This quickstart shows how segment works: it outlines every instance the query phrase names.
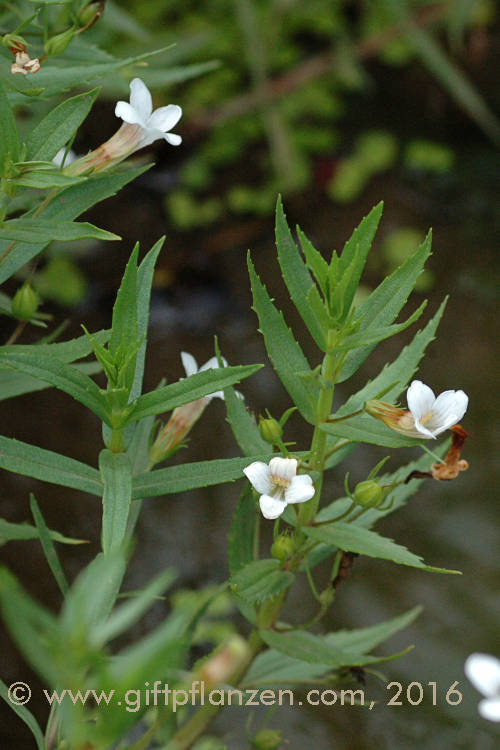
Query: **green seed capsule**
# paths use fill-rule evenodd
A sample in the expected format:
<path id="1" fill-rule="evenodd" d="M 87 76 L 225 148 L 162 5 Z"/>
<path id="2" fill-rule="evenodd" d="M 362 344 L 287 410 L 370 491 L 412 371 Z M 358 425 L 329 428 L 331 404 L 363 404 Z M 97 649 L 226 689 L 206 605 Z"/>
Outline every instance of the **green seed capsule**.
<path id="1" fill-rule="evenodd" d="M 31 287 L 29 283 L 25 283 L 16 293 L 12 301 L 11 310 L 13 317 L 21 321 L 30 320 L 36 311 L 38 306 L 38 299 L 35 292 Z"/>
<path id="2" fill-rule="evenodd" d="M 282 426 L 273 418 L 267 418 L 259 417 L 258 430 L 263 440 L 272 445 L 278 444 L 280 442 L 282 435 Z"/>
<path id="3" fill-rule="evenodd" d="M 295 551 L 295 546 L 293 541 L 290 536 L 281 533 L 274 541 L 271 548 L 271 556 L 279 561 L 283 562 L 291 557 Z"/>
<path id="4" fill-rule="evenodd" d="M 276 750 L 279 746 L 282 740 L 282 734 L 280 731 L 268 729 L 264 729 L 257 732 L 252 741 L 252 747 L 258 750 Z"/>
<path id="5" fill-rule="evenodd" d="M 371 480 L 367 480 L 359 483 L 354 490 L 354 501 L 359 505 L 366 508 L 373 507 L 377 507 L 383 501 L 383 490 L 377 483 Z"/>

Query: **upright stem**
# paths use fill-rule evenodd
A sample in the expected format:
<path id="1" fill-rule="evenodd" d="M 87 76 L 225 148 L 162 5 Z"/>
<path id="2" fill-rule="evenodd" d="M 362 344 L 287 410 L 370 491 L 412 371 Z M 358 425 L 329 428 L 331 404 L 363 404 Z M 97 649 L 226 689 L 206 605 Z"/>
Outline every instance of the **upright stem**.
<path id="1" fill-rule="evenodd" d="M 322 487 L 324 466 L 326 455 L 327 434 L 320 428 L 328 419 L 331 412 L 334 390 L 337 359 L 335 352 L 336 330 L 329 329 L 327 339 L 327 350 L 323 362 L 321 374 L 322 380 L 322 387 L 319 395 L 317 409 L 317 423 L 314 430 L 311 446 L 311 453 L 310 464 L 313 470 L 320 472 L 315 484 L 315 494 L 312 499 L 300 506 L 298 517 L 299 525 L 308 525 L 314 518 L 318 508 Z"/>

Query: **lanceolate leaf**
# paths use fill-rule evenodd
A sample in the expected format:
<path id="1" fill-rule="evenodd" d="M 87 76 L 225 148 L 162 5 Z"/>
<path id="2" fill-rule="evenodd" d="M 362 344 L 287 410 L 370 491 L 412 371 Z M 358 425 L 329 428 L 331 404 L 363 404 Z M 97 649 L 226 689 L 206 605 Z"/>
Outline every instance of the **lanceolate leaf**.
<path id="1" fill-rule="evenodd" d="M 356 319 L 361 321 L 359 331 L 360 333 L 371 329 L 386 326 L 393 322 L 406 302 L 424 265 L 431 251 L 431 244 L 432 236 L 430 231 L 425 240 L 409 258 L 377 287 L 370 295 L 356 310 Z M 348 353 L 340 370 L 338 382 L 342 382 L 351 376 L 368 356 L 374 348 L 374 343 L 362 349 Z"/>
<path id="2" fill-rule="evenodd" d="M 133 499 L 152 497 L 181 492 L 200 487 L 215 485 L 244 478 L 243 469 L 253 461 L 259 460 L 263 461 L 268 460 L 270 452 L 265 455 L 243 458 L 236 458 L 188 463 L 148 472 L 135 477 L 133 481 Z"/>
<path id="3" fill-rule="evenodd" d="M 319 664 L 309 661 L 300 661 L 299 652 L 293 650 L 293 646 L 283 638 L 280 642 L 281 648 L 292 651 L 293 655 L 270 649 L 258 655 L 245 677 L 242 686 L 280 684 L 312 681 L 334 668 L 331 664 Z M 330 656 L 341 653 L 348 660 L 359 660 L 360 655 L 365 655 L 378 645 L 413 622 L 421 611 L 421 607 L 416 607 L 406 613 L 387 621 L 366 628 L 336 631 L 323 636 L 320 644 L 316 640 L 314 645 L 319 645 L 322 651 L 326 647 Z M 312 654 L 317 655 L 313 649 L 307 648 L 306 656 L 309 660 Z M 300 646 L 311 646 L 301 641 Z M 266 632 L 264 638 L 270 640 Z"/>
<path id="4" fill-rule="evenodd" d="M 344 289 L 343 310 L 345 319 L 349 311 L 365 265 L 367 256 L 372 244 L 383 210 L 383 204 L 381 201 L 361 222 L 345 245 L 340 256 L 339 267 L 340 280 L 348 276 L 349 280 Z"/>
<path id="5" fill-rule="evenodd" d="M 255 532 L 256 518 L 256 505 L 251 485 L 247 482 L 240 496 L 235 510 L 233 514 L 230 531 L 228 535 L 228 563 L 229 571 L 231 576 L 235 575 L 239 570 L 252 561 L 253 557 L 253 541 Z"/>
<path id="6" fill-rule="evenodd" d="M 10 541 L 14 541 L 39 539 L 40 536 L 38 528 L 27 523 L 12 523 L 0 518 L 0 546 Z M 58 532 L 49 529 L 48 531 L 52 540 L 61 543 L 74 545 L 86 543 L 86 540 L 75 539 L 66 537 Z"/>
<path id="7" fill-rule="evenodd" d="M 253 308 L 258 317 L 260 330 L 263 335 L 269 358 L 278 376 L 305 420 L 311 424 L 315 422 L 315 405 L 317 398 L 317 391 L 302 376 L 311 373 L 309 364 L 299 345 L 284 320 L 282 313 L 275 308 L 264 286 L 255 272 L 254 267 L 249 256 L 248 264 L 253 296 Z"/>
<path id="8" fill-rule="evenodd" d="M 124 452 L 115 454 L 105 448 L 99 455 L 99 467 L 104 488 L 103 493 L 102 538 L 103 553 L 107 555 L 119 549 L 124 541 L 132 496 L 132 470 L 129 458 Z"/>
<path id="9" fill-rule="evenodd" d="M 69 365 L 58 360 L 43 352 L 38 352 L 34 346 L 34 351 L 30 353 L 20 353 L 4 350 L 0 352 L 0 366 L 8 367 L 44 381 L 71 395 L 74 399 L 85 405 L 107 424 L 109 420 L 106 405 L 98 387 L 90 378 Z"/>
<path id="10" fill-rule="evenodd" d="M 392 430 L 376 419 L 367 414 L 363 414 L 351 419 L 334 423 L 326 423 L 320 427 L 322 430 L 330 434 L 347 439 L 353 442 L 363 442 L 391 448 L 409 447 L 421 444 L 423 440 L 408 437 Z"/>
<path id="11" fill-rule="evenodd" d="M 57 555 L 50 531 L 46 525 L 34 495 L 30 494 L 30 508 L 38 530 L 41 544 L 48 564 L 61 591 L 64 597 L 68 592 L 68 584 Z"/>
<path id="12" fill-rule="evenodd" d="M 89 112 L 99 92 L 98 87 L 91 91 L 74 96 L 61 103 L 46 116 L 41 121 L 31 132 L 26 142 L 27 150 L 27 160 L 51 160 L 61 148 L 63 148 L 72 137 Z"/>
<path id="13" fill-rule="evenodd" d="M 136 361 L 136 366 L 133 385 L 130 394 L 131 401 L 138 397 L 141 393 L 146 347 L 146 338 L 149 316 L 151 289 L 155 264 L 164 242 L 165 237 L 161 237 L 154 245 L 144 258 L 138 269 L 137 278 L 137 337 L 142 343 L 137 354 Z"/>
<path id="14" fill-rule="evenodd" d="M 248 563 L 230 578 L 230 586 L 234 593 L 249 603 L 259 603 L 276 596 L 290 587 L 294 579 L 294 574 L 281 568 L 280 563 L 274 559 L 265 559 Z"/>
<path id="15" fill-rule="evenodd" d="M 109 353 L 114 356 L 122 345 L 134 347 L 137 340 L 137 261 L 139 244 L 136 243 L 124 272 L 113 309 L 112 327 L 109 345 Z"/>
<path id="16" fill-rule="evenodd" d="M 237 396 L 233 387 L 224 389 L 224 398 L 227 414 L 227 420 L 231 427 L 234 436 L 242 452 L 246 456 L 250 456 L 268 452 L 270 447 L 261 437 L 253 416 L 248 412 L 243 399 Z"/>
<path id="17" fill-rule="evenodd" d="M 377 397 L 381 392 L 385 391 L 383 397 L 385 401 L 392 402 L 400 395 L 412 378 L 427 347 L 434 339 L 436 330 L 445 308 L 447 300 L 445 299 L 434 316 L 421 331 L 417 332 L 410 344 L 404 348 L 394 362 L 386 366 L 374 380 L 370 381 L 359 391 L 348 399 L 342 407 L 330 417 L 334 419 L 361 409 L 366 401 Z M 342 431 L 342 425 L 350 425 L 349 429 L 354 428 L 364 429 L 367 414 L 363 419 L 357 417 L 337 423 L 331 423 L 328 428 L 329 432 L 342 436 L 347 437 Z M 385 435 L 386 431 L 397 436 L 380 422 L 378 424 L 385 429 L 380 433 Z M 370 418 L 373 422 L 377 423 L 374 418 Z"/>
<path id="18" fill-rule="evenodd" d="M 0 240 L 16 241 L 38 245 L 41 241 L 48 242 L 55 240 L 64 241 L 70 241 L 88 238 L 93 238 L 103 240 L 120 240 L 119 236 L 113 233 L 98 228 L 89 223 L 66 221 L 55 222 L 42 218 L 23 218 L 6 220 L 0 228 Z"/>
<path id="19" fill-rule="evenodd" d="M 102 495 L 102 486 L 99 473 L 96 469 L 78 461 L 61 455 L 11 438 L 0 436 L 0 468 L 29 477 L 54 484 L 65 486 L 98 496 Z"/>
<path id="20" fill-rule="evenodd" d="M 149 416 L 169 411 L 180 405 L 193 401 L 240 381 L 256 372 L 262 365 L 251 365 L 249 366 L 239 366 L 211 369 L 200 372 L 172 384 L 143 395 L 138 398 L 133 410 L 127 419 L 127 424 Z"/>
<path id="21" fill-rule="evenodd" d="M 150 165 L 134 169 L 128 169 L 110 174 L 99 174 L 88 178 L 85 182 L 65 189 L 58 192 L 41 214 L 42 219 L 50 219 L 55 218 L 61 221 L 71 221 L 96 203 L 114 194 L 126 184 L 145 171 Z M 8 253 L 0 262 L 0 283 L 2 283 L 44 249 L 49 240 L 43 240 L 35 244 L 17 242 Z M 0 240 L 0 259 L 11 244 L 10 240 Z"/>
<path id="22" fill-rule="evenodd" d="M 7 176 L 5 171 L 9 162 L 14 162 L 18 161 L 19 147 L 18 137 L 14 118 L 12 110 L 5 93 L 4 88 L 0 82 L 0 121 L 2 124 L 2 130 L 0 140 L 0 177 Z"/>
<path id="23" fill-rule="evenodd" d="M 297 225 L 296 230 L 305 259 L 306 265 L 311 271 L 323 293 L 326 295 L 327 289 L 327 283 L 329 272 L 329 265 L 318 250 L 317 251 L 301 229 Z"/>
<path id="24" fill-rule="evenodd" d="M 306 527 L 302 530 L 310 539 L 330 545 L 348 552 L 352 552 L 370 557 L 390 560 L 396 563 L 432 572 L 451 573 L 459 573 L 459 571 L 447 570 L 426 565 L 421 558 L 390 539 L 382 537 L 375 532 L 360 527 L 356 525 L 339 521 L 328 526 L 316 527 Z"/>
<path id="25" fill-rule="evenodd" d="M 426 305 L 425 300 L 416 311 L 403 323 L 377 328 L 371 327 L 363 331 L 347 336 L 340 344 L 335 347 L 337 351 L 357 349 L 364 346 L 376 344 L 383 340 L 403 331 L 410 325 L 418 320 Z"/>
<path id="26" fill-rule="evenodd" d="M 276 213 L 276 243 L 282 275 L 289 292 L 291 298 L 315 342 L 321 350 L 325 352 L 326 337 L 330 322 L 328 314 L 317 289 L 293 239 L 284 214 L 281 198 L 278 198 Z"/>

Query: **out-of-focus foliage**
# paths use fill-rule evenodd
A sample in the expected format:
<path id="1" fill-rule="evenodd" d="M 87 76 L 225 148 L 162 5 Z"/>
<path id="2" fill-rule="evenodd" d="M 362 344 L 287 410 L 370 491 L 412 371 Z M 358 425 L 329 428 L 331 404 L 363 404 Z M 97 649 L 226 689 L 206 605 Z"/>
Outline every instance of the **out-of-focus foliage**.
<path id="1" fill-rule="evenodd" d="M 316 175 L 318 163 L 329 172 L 324 187 L 331 200 L 342 203 L 355 199 L 375 174 L 391 168 L 400 155 L 411 169 L 440 172 L 453 167 L 453 150 L 446 144 L 429 142 L 416 124 L 413 142 L 404 144 L 397 123 L 382 130 L 363 127 L 363 112 L 353 128 L 357 138 L 345 141 L 345 122 L 351 122 L 361 94 L 376 93 L 376 84 L 370 69 L 374 62 L 403 74 L 411 66 L 424 66 L 446 92 L 492 139 L 500 143 L 500 126 L 481 95 L 467 77 L 467 54 L 463 43 L 471 33 L 486 33 L 497 12 L 491 0 L 438 2 L 430 5 L 426 0 L 365 0 L 355 3 L 342 0 L 200 0 L 196 2 L 173 0 L 167 4 L 129 0 L 119 5 L 108 1 L 104 20 L 92 31 L 105 46 L 129 55 L 146 44 L 156 49 L 177 41 L 168 58 L 184 62 L 188 53 L 193 71 L 208 61 L 218 61 L 218 67 L 175 88 L 175 97 L 186 113 L 187 142 L 193 149 L 180 168 L 176 187 L 165 196 L 165 211 L 180 230 L 209 225 L 230 213 L 270 214 L 277 190 L 290 194 L 310 186 Z M 164 79 L 161 56 L 150 59 L 142 77 L 149 86 L 173 84 L 172 71 Z"/>

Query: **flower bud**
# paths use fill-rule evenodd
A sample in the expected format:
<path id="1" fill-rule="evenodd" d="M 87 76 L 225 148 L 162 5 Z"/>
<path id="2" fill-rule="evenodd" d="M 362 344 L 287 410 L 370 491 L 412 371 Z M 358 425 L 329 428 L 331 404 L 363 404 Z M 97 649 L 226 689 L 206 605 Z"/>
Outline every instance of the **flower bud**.
<path id="1" fill-rule="evenodd" d="M 258 430 L 263 440 L 272 445 L 278 444 L 280 442 L 282 435 L 282 426 L 273 418 L 264 418 L 259 416 Z"/>
<path id="2" fill-rule="evenodd" d="M 19 52 L 25 52 L 27 43 L 25 39 L 19 35 L 15 34 L 5 34 L 2 38 L 2 44 L 14 54 L 14 55 Z"/>
<path id="3" fill-rule="evenodd" d="M 271 547 L 271 556 L 279 561 L 283 562 L 291 557 L 295 551 L 295 546 L 291 537 L 285 534 L 280 534 L 275 539 Z"/>
<path id="4" fill-rule="evenodd" d="M 364 508 L 377 507 L 383 501 L 383 490 L 377 483 L 371 480 L 367 480 L 362 482 L 361 482 L 355 487 L 353 496 L 356 503 Z"/>
<path id="5" fill-rule="evenodd" d="M 86 26 L 95 20 L 93 19 L 102 12 L 102 8 L 101 3 L 97 2 L 92 2 L 81 6 L 77 13 L 77 20 L 80 26 Z"/>
<path id="6" fill-rule="evenodd" d="M 279 730 L 263 729 L 256 733 L 252 740 L 252 747 L 256 750 L 276 750 L 282 742 L 282 734 Z"/>
<path id="7" fill-rule="evenodd" d="M 335 592 L 333 588 L 330 587 L 325 589 L 320 593 L 319 598 L 320 605 L 325 608 L 329 606 L 333 603 L 335 596 Z"/>
<path id="8" fill-rule="evenodd" d="M 249 654 L 249 647 L 247 643 L 241 636 L 234 634 L 229 637 L 215 652 L 204 661 L 194 675 L 208 687 L 222 683 L 227 682 L 248 658 Z"/>
<path id="9" fill-rule="evenodd" d="M 30 320 L 36 311 L 38 306 L 38 300 L 36 292 L 31 287 L 27 281 L 15 294 L 11 304 L 11 311 L 14 318 L 21 321 L 25 321 Z"/>
<path id="10" fill-rule="evenodd" d="M 65 31 L 48 39 L 44 46 L 44 51 L 47 56 L 52 57 L 62 54 L 72 40 L 75 34 L 75 29 L 72 27 Z"/>

